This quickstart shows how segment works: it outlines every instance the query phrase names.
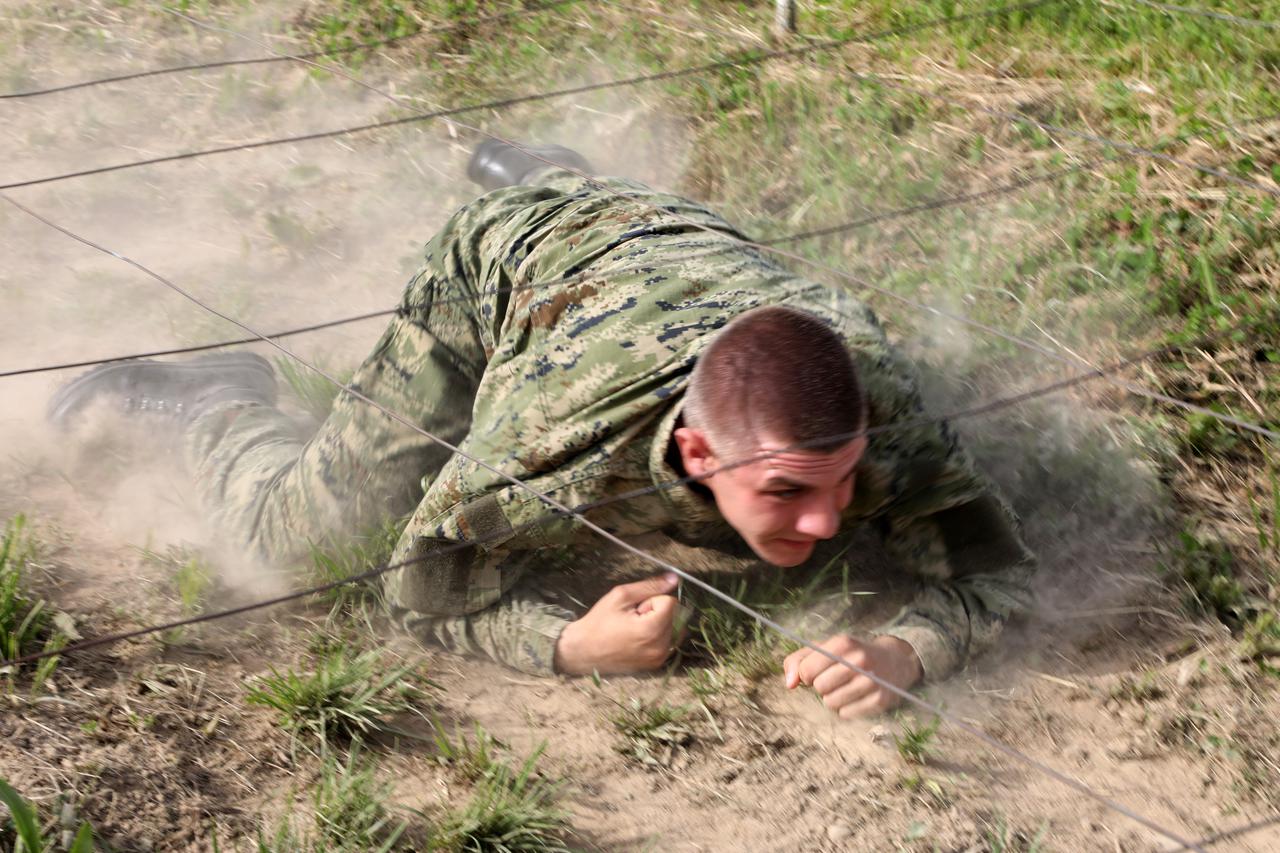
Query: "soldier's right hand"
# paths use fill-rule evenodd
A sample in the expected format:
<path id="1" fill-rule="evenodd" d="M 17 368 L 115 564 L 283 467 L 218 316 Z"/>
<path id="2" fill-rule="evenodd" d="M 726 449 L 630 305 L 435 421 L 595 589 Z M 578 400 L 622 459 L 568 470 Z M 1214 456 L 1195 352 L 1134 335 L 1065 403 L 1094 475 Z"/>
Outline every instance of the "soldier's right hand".
<path id="1" fill-rule="evenodd" d="M 674 636 L 673 627 L 679 604 L 673 593 L 680 582 L 674 573 L 666 573 L 637 582 L 616 586 L 607 593 L 582 617 L 566 626 L 556 646 L 555 667 L 557 672 L 570 675 L 615 674 L 654 670 L 662 666 L 670 655 L 678 638 Z"/>

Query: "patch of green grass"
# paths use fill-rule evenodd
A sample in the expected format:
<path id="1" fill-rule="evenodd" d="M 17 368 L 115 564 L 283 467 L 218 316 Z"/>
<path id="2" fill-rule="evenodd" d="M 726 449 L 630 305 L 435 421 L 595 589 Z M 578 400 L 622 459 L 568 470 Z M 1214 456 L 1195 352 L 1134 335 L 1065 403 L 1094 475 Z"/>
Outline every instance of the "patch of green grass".
<path id="1" fill-rule="evenodd" d="M 404 521 L 389 520 L 380 527 L 366 533 L 323 545 L 312 545 L 311 560 L 307 580 L 310 585 L 319 586 L 341 581 L 369 571 L 388 562 L 401 535 Z M 351 615 L 365 611 L 366 606 L 379 601 L 380 589 L 377 581 L 339 585 L 316 596 L 330 608 L 330 616 Z"/>
<path id="2" fill-rule="evenodd" d="M 377 781 L 375 765 L 362 759 L 357 745 L 351 749 L 345 763 L 330 755 L 326 756 L 313 799 L 313 803 L 317 832 L 322 843 L 318 849 L 359 853 L 367 851 L 388 851 L 394 849 L 408 827 L 406 821 L 392 819 L 385 806 L 391 795 L 391 784 Z"/>
<path id="3" fill-rule="evenodd" d="M 1280 728 L 1277 724 L 1274 712 L 1266 703 L 1257 701 L 1234 707 L 1228 711 L 1194 702 L 1168 720 L 1159 733 L 1165 742 L 1183 746 L 1222 765 L 1230 774 L 1234 790 L 1243 797 L 1266 803 L 1274 808 L 1280 805 L 1280 765 L 1275 757 L 1280 754 Z M 1247 682 L 1241 681 L 1235 685 L 1243 691 L 1250 690 Z"/>
<path id="4" fill-rule="evenodd" d="M 454 851 L 502 851 L 565 850 L 564 839 L 568 826 L 564 815 L 554 804 L 558 784 L 542 777 L 536 770 L 536 764 L 546 748 L 544 743 L 528 758 L 515 767 L 501 755 L 509 749 L 476 723 L 473 740 L 460 730 L 449 736 L 438 721 L 433 721 L 439 762 L 475 788 L 466 806 L 448 811 L 440 821 L 440 828 L 431 843 L 431 849 Z"/>
<path id="5" fill-rule="evenodd" d="M 54 651 L 66 643 L 66 636 L 55 628 L 53 615 L 46 601 L 32 595 L 28 589 L 28 568 L 38 553 L 38 543 L 29 530 L 25 517 L 19 514 L 9 520 L 0 539 L 0 657 L 11 659 L 42 651 Z M 53 656 L 37 662 L 33 671 L 33 690 L 38 690 L 56 668 L 59 657 Z M 8 672 L 10 679 L 16 673 Z"/>
<path id="6" fill-rule="evenodd" d="M 469 740 L 465 732 L 457 731 L 451 739 L 438 721 L 433 721 L 434 739 L 438 749 L 438 760 L 469 782 L 474 783 L 493 776 L 505 765 L 499 755 L 499 751 L 507 747 L 495 739 L 477 723 L 474 729 L 474 741 Z"/>
<path id="7" fill-rule="evenodd" d="M 170 573 L 183 615 L 197 615 L 203 612 L 206 606 L 206 597 L 215 585 L 215 572 L 203 555 L 184 545 L 169 545 L 163 553 L 144 547 L 139 549 L 142 558 L 147 562 Z"/>
<path id="8" fill-rule="evenodd" d="M 1250 618 L 1253 609 L 1247 592 L 1235 575 L 1232 552 L 1223 544 L 1212 540 L 1203 541 L 1192 532 L 1183 531 L 1179 534 L 1178 545 L 1165 565 L 1166 569 L 1181 582 L 1185 590 L 1185 604 L 1191 611 L 1217 618 L 1233 630 L 1239 630 Z"/>
<path id="9" fill-rule="evenodd" d="M 0 802 L 9 809 L 7 818 L 0 820 L 0 847 L 19 853 L 94 853 L 95 843 L 91 826 L 86 822 L 81 823 L 69 846 L 65 847 L 58 842 L 56 822 L 51 829 L 42 824 L 34 808 L 14 789 L 4 780 L 0 778 Z"/>
<path id="10" fill-rule="evenodd" d="M 1141 704 L 1162 698 L 1166 692 L 1164 687 L 1160 684 L 1157 673 L 1153 671 L 1147 671 L 1136 677 L 1126 674 L 1121 676 L 1117 683 L 1110 689 L 1110 698 L 1119 701 L 1127 701 Z"/>
<path id="11" fill-rule="evenodd" d="M 387 670 L 378 651 L 368 651 L 352 658 L 342 646 L 320 657 L 313 672 L 271 669 L 270 675 L 261 676 L 248 689 L 247 702 L 275 709 L 279 714 L 279 724 L 296 736 L 313 736 L 322 744 L 328 742 L 341 743 L 380 730 L 387 716 L 413 710 L 415 700 L 420 697 L 413 665 L 407 664 Z"/>
<path id="12" fill-rule="evenodd" d="M 649 767 L 669 767 L 677 755 L 684 751 L 695 742 L 696 734 L 691 724 L 692 708 L 645 702 L 633 697 L 628 703 L 618 703 L 621 709 L 609 718 L 622 739 L 616 749 L 627 758 Z"/>
<path id="13" fill-rule="evenodd" d="M 418 31 L 420 27 L 415 19 L 415 7 L 425 5 L 411 0 L 342 0 L 332 4 L 310 22 L 312 37 L 323 50 L 346 50 L 365 42 L 404 36 Z M 459 7 L 474 7 L 474 3 L 460 4 Z"/>
<path id="14" fill-rule="evenodd" d="M 1244 659 L 1255 661 L 1263 672 L 1273 677 L 1280 678 L 1280 614 L 1274 608 L 1260 614 L 1245 626 L 1239 652 Z"/>
<path id="15" fill-rule="evenodd" d="M 904 716 L 901 721 L 902 725 L 902 733 L 894 736 L 895 745 L 900 756 L 907 764 L 922 765 L 927 762 L 934 749 L 933 742 L 941 723 L 941 718 L 937 717 L 925 724 L 917 724 L 914 719 Z"/>
<path id="16" fill-rule="evenodd" d="M 739 678 L 753 684 L 782 672 L 782 659 L 800 646 L 740 611 L 701 590 L 685 587 L 685 600 L 697 615 L 691 627 L 692 637 L 689 651 L 694 661 L 709 661 L 714 668 L 700 675 L 698 669 L 690 670 L 693 688 L 700 698 L 706 698 L 729 687 Z M 732 576 L 711 579 L 711 584 L 726 587 L 729 595 L 771 618 L 782 618 L 789 613 L 809 612 L 824 600 L 833 599 L 846 605 L 850 598 L 847 563 L 844 559 L 847 547 L 802 577 L 768 569 L 748 577 Z"/>
<path id="17" fill-rule="evenodd" d="M 700 700 L 710 699 L 718 695 L 731 686 L 731 681 L 726 670 L 718 667 L 712 668 L 690 668 L 687 673 L 687 683 L 692 693 Z"/>
<path id="18" fill-rule="evenodd" d="M 1266 90 L 1267 73 L 1276 67 L 1277 49 L 1256 30 L 1220 26 L 1219 22 L 1132 5 L 1108 7 L 1064 1 L 1029 10 L 923 30 L 877 44 L 881 55 L 902 63 L 923 50 L 935 61 L 962 69 L 998 67 L 1013 78 L 1042 76 L 1101 84 L 1119 80 L 1127 84 L 1125 93 L 1091 91 L 1098 99 L 1099 120 L 1133 132 L 1144 130 L 1144 111 L 1134 110 L 1136 100 L 1148 103 L 1156 96 L 1182 122 L 1207 124 L 1232 112 L 1231 98 L 1262 107 L 1275 102 L 1275 94 Z M 832 4 L 815 24 L 824 32 L 835 34 L 851 19 L 866 21 L 868 27 L 922 22 L 948 15 L 990 8 L 986 3 L 930 0 L 905 6 L 882 0 L 855 4 L 851 1 Z M 1280 13 L 1274 0 L 1266 0 L 1245 13 L 1275 20 Z"/>
<path id="19" fill-rule="evenodd" d="M 1280 466 L 1267 451 L 1264 455 L 1267 478 L 1260 497 L 1256 499 L 1251 493 L 1248 497 L 1250 512 L 1255 528 L 1259 550 L 1265 556 L 1270 558 L 1272 570 L 1270 580 L 1275 586 L 1280 586 Z"/>
<path id="20" fill-rule="evenodd" d="M 258 829 L 253 849 L 257 853 L 310 853 L 314 848 L 314 841 L 297 828 L 292 820 L 286 818 L 279 821 L 272 830 Z M 215 830 L 211 836 L 211 845 L 214 853 L 221 853 L 222 849 Z"/>
<path id="21" fill-rule="evenodd" d="M 25 518 L 20 515 L 10 520 L 0 541 L 0 651 L 7 657 L 17 657 L 35 649 L 47 625 L 48 618 L 43 601 L 30 598 L 25 591 L 25 572 L 28 561 L 34 554 L 35 546 L 27 530 Z"/>
<path id="22" fill-rule="evenodd" d="M 757 682 L 769 676 L 781 674 L 781 661 L 787 641 L 771 630 L 764 628 L 755 622 L 741 619 L 725 609 L 703 611 L 698 621 L 695 649 L 708 656 L 721 671 L 733 672 L 749 682 Z M 715 682 L 708 680 L 707 685 Z"/>
<path id="23" fill-rule="evenodd" d="M 556 785 L 541 778 L 536 771 L 536 764 L 544 749 L 540 746 L 519 768 L 513 769 L 504 764 L 494 764 L 478 784 L 467 804 L 443 815 L 438 832 L 431 842 L 431 849 L 472 853 L 527 853 L 544 850 L 548 853 L 566 853 L 570 849 L 564 841 L 569 829 L 565 814 L 555 805 Z"/>
<path id="24" fill-rule="evenodd" d="M 954 799 L 937 779 L 931 778 L 918 771 L 914 771 L 900 776 L 897 782 L 901 788 L 915 795 L 916 799 L 924 805 L 935 810 L 941 810 L 949 808 L 954 805 Z"/>

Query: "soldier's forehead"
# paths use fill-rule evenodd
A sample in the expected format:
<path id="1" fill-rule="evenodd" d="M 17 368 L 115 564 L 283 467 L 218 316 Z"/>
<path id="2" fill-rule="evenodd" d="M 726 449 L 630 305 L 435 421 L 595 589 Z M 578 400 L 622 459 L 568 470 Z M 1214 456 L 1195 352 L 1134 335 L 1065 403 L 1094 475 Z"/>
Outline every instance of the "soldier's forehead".
<path id="1" fill-rule="evenodd" d="M 761 466 L 767 473 L 784 473 L 802 476 L 819 477 L 833 473 L 845 474 L 856 465 L 865 450 L 867 442 L 866 437 L 858 437 L 832 450 L 805 450 L 789 449 L 787 444 L 769 441 L 761 444 L 760 451 L 771 455 L 761 461 Z"/>

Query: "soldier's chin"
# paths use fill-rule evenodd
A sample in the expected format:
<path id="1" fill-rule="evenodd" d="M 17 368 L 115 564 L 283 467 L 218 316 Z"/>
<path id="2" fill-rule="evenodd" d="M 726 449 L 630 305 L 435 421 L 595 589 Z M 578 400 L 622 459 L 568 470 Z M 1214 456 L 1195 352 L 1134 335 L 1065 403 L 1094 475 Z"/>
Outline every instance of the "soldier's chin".
<path id="1" fill-rule="evenodd" d="M 756 545 L 754 549 L 758 556 L 773 565 L 784 568 L 795 567 L 807 561 L 814 551 L 814 542 L 808 542 L 801 546 L 778 540 L 770 540 L 765 543 Z"/>

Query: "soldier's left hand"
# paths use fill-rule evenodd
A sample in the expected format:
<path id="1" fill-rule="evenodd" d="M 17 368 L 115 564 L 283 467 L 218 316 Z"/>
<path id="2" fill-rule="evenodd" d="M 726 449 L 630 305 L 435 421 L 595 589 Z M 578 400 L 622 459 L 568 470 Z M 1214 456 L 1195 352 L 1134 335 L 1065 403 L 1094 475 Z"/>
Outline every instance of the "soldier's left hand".
<path id="1" fill-rule="evenodd" d="M 827 707 L 844 719 L 884 712 L 898 705 L 902 699 L 869 678 L 810 649 L 803 648 L 787 656 L 784 662 L 784 678 L 787 689 L 793 689 L 802 684 L 812 686 Z M 923 673 L 919 659 L 910 645 L 896 637 L 880 636 L 867 643 L 846 635 L 836 635 L 819 646 L 905 691 L 921 680 Z"/>

